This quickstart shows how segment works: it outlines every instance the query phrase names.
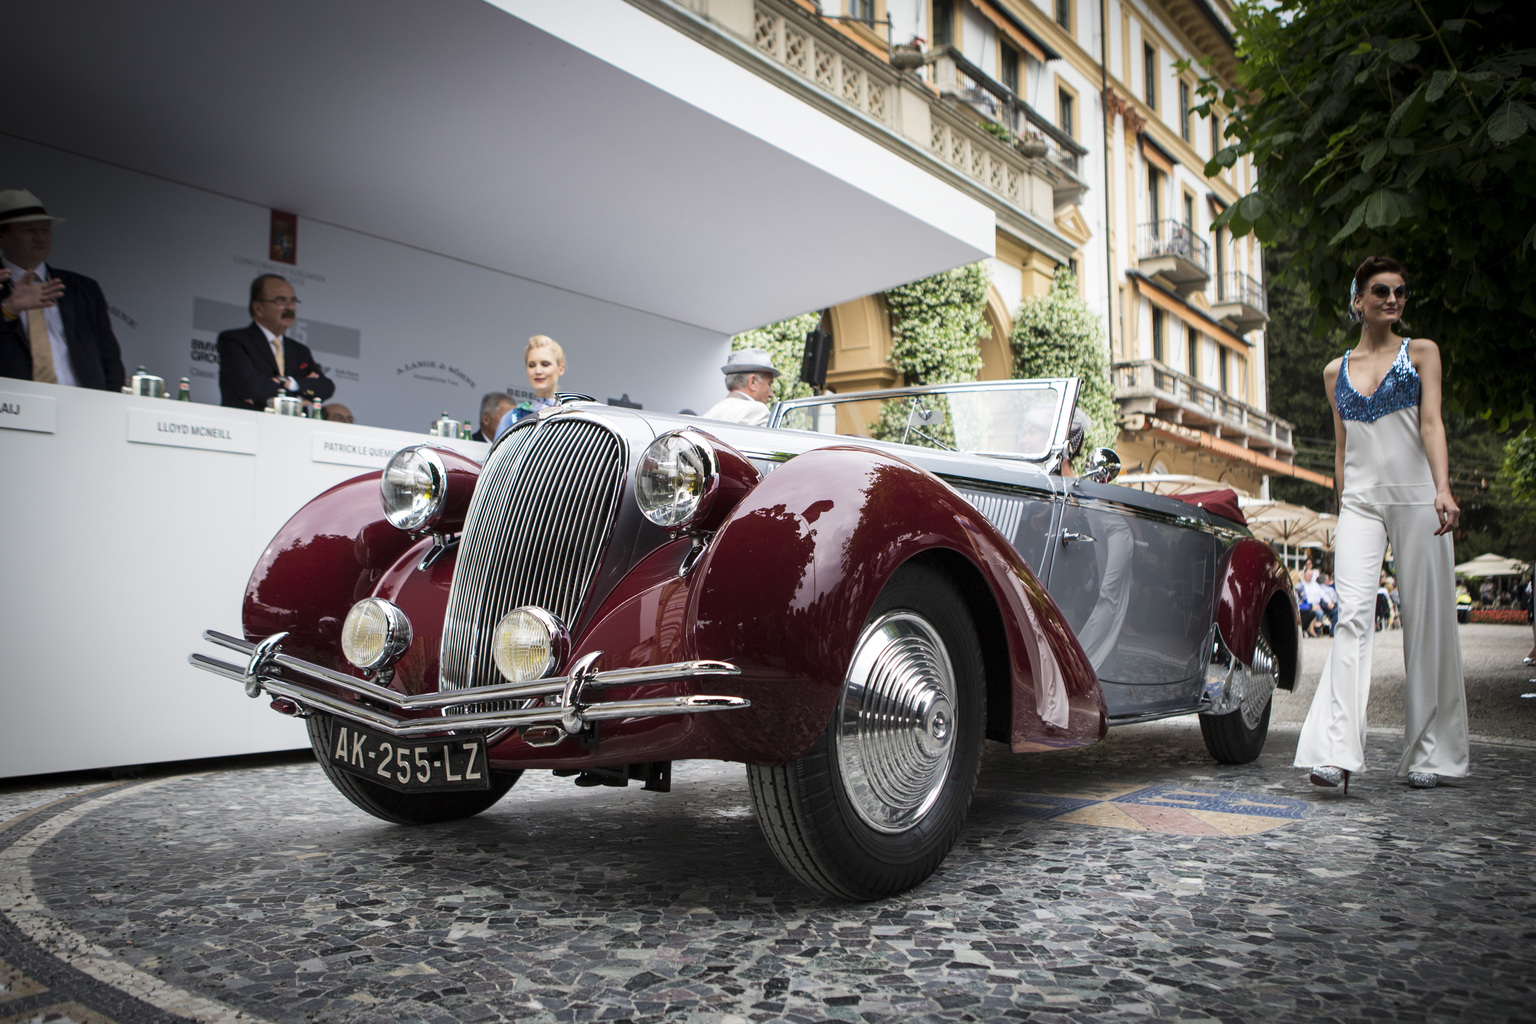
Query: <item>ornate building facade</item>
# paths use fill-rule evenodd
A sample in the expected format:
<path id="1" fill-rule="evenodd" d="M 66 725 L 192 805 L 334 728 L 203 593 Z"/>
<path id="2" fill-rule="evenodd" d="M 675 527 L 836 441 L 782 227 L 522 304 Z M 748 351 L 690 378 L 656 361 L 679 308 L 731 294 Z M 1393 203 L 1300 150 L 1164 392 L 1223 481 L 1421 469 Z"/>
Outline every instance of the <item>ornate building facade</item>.
<path id="1" fill-rule="evenodd" d="M 1088 304 L 1103 319 L 1118 410 L 1120 452 L 1128 471 L 1217 481 L 1254 496 L 1266 492 L 1268 476 L 1287 473 L 1322 482 L 1326 478 L 1294 466 L 1291 426 L 1266 412 L 1264 328 L 1267 318 L 1261 254 L 1253 237 L 1235 240 L 1211 227 L 1220 212 L 1252 188 L 1255 170 L 1246 159 L 1210 179 L 1204 165 L 1221 146 L 1222 112 L 1196 117 L 1196 81 L 1203 59 L 1218 76 L 1229 77 L 1236 62 L 1227 0 L 687 0 L 630 0 L 638 6 L 992 208 L 997 222 L 984 336 L 979 341 L 982 379 L 1018 376 L 1006 338 L 1020 301 L 1047 293 L 1058 267 L 1070 267 Z M 890 326 L 881 295 L 851 296 L 827 310 L 834 346 L 828 385 L 843 392 L 900 383 L 890 361 Z M 858 238 L 807 238 L 807 245 L 836 245 L 858 260 Z"/>

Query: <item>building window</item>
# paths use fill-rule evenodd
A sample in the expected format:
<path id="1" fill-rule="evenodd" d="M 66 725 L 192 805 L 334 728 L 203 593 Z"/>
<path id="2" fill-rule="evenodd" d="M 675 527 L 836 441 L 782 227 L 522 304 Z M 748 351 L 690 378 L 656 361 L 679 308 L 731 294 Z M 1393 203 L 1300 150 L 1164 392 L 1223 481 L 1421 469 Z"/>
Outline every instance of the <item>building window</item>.
<path id="1" fill-rule="evenodd" d="M 847 0 L 848 14 L 853 17 L 872 26 L 875 19 L 875 0 Z"/>
<path id="2" fill-rule="evenodd" d="M 1058 125 L 1067 135 L 1075 137 L 1074 96 L 1064 88 L 1058 90 Z"/>
<path id="3" fill-rule="evenodd" d="M 1019 94 L 1019 53 L 1004 41 L 1000 46 L 1000 76 L 1002 84 L 1015 94 Z"/>
<path id="4" fill-rule="evenodd" d="M 954 19 L 953 0 L 933 0 L 932 7 L 932 41 L 934 48 L 953 44 L 953 23 Z"/>
<path id="5" fill-rule="evenodd" d="M 1217 301 L 1225 301 L 1226 295 L 1225 270 L 1226 266 L 1225 247 L 1225 228 L 1217 228 L 1215 232 L 1214 247 L 1217 288 Z"/>
<path id="6" fill-rule="evenodd" d="M 1152 338 L 1152 358 L 1156 361 L 1165 362 L 1164 343 L 1165 314 L 1162 309 L 1154 307 L 1151 312 Z"/>
<path id="7" fill-rule="evenodd" d="M 1144 99 L 1148 106 L 1156 111 L 1157 105 L 1157 85 L 1158 71 L 1157 50 L 1152 44 L 1144 44 Z"/>
<path id="8" fill-rule="evenodd" d="M 1055 20 L 1060 27 L 1070 33 L 1072 29 L 1071 16 L 1072 12 L 1071 5 L 1071 0 L 1055 0 L 1054 8 L 1055 14 Z"/>
<path id="9" fill-rule="evenodd" d="M 1214 157 L 1219 152 L 1222 147 L 1221 134 L 1221 122 L 1220 115 L 1213 109 L 1209 119 L 1211 138 L 1211 156 Z"/>
<path id="10" fill-rule="evenodd" d="M 1187 142 L 1192 142 L 1191 88 L 1186 80 L 1179 81 L 1180 124 L 1181 136 Z"/>
<path id="11" fill-rule="evenodd" d="M 1147 180 L 1148 192 L 1147 199 L 1148 219 L 1154 226 L 1154 232 L 1159 230 L 1156 226 L 1160 219 L 1160 209 L 1161 173 L 1149 164 L 1147 168 Z"/>
<path id="12" fill-rule="evenodd" d="M 1226 349 L 1222 347 L 1219 351 L 1219 366 L 1220 388 L 1223 393 L 1230 394 L 1229 365 L 1230 352 Z"/>
<path id="13" fill-rule="evenodd" d="M 1068 262 L 1068 267 L 1069 271 L 1073 276 L 1074 280 L 1078 280 L 1079 270 L 1078 260 L 1074 257 L 1069 257 Z"/>
<path id="14" fill-rule="evenodd" d="M 1195 227 L 1195 216 L 1194 212 L 1195 206 L 1195 201 L 1192 194 L 1185 192 L 1183 195 L 1183 222 L 1186 229 L 1193 235 Z"/>
<path id="15" fill-rule="evenodd" d="M 1199 332 L 1192 326 L 1188 326 L 1187 331 L 1187 363 L 1189 376 L 1198 380 L 1200 376 L 1200 347 Z"/>

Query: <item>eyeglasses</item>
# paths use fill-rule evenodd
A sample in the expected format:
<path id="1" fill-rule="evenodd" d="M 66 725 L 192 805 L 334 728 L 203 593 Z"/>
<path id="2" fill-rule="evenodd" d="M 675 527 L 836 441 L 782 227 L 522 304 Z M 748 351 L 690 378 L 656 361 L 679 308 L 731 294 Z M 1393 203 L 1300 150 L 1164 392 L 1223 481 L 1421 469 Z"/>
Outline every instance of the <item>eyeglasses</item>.
<path id="1" fill-rule="evenodd" d="M 258 302 L 267 303 L 283 306 L 291 306 L 296 307 L 301 304 L 301 300 L 295 297 L 275 297 L 277 298 L 262 299 L 254 300 Z"/>
<path id="2" fill-rule="evenodd" d="M 1384 284 L 1379 283 L 1370 286 L 1369 291 L 1372 296 L 1379 300 L 1386 300 L 1389 296 L 1394 297 L 1400 301 L 1406 300 L 1409 293 L 1406 284 L 1390 288 Z"/>

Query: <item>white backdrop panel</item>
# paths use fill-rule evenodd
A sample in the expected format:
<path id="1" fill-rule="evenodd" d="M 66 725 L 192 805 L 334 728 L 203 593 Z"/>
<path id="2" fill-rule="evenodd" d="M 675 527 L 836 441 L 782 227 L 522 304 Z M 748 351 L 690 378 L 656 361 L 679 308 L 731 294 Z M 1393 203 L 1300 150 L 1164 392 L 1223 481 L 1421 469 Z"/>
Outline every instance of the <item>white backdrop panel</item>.
<path id="1" fill-rule="evenodd" d="M 569 365 L 560 387 L 605 400 L 624 397 L 658 411 L 702 410 L 723 394 L 721 371 L 729 340 L 716 333 L 303 217 L 299 219 L 296 266 L 268 262 L 269 211 L 263 207 L 0 135 L 0 166 L 6 167 L 6 187 L 29 187 L 64 224 L 56 227 L 52 263 L 97 279 L 108 298 L 128 372 L 140 364 L 171 382 L 189 375 L 195 402 L 218 404 L 217 365 L 209 359 L 218 329 L 245 326 L 249 282 L 260 272 L 276 272 L 290 279 L 303 304 L 297 335 L 304 335 L 339 386 L 334 400 L 350 406 L 362 424 L 421 431 L 445 411 L 459 420 L 476 420 L 484 391 L 529 388 L 520 361 L 528 337 L 545 333 L 563 344 Z M 197 300 L 204 300 L 204 315 L 193 322 Z"/>

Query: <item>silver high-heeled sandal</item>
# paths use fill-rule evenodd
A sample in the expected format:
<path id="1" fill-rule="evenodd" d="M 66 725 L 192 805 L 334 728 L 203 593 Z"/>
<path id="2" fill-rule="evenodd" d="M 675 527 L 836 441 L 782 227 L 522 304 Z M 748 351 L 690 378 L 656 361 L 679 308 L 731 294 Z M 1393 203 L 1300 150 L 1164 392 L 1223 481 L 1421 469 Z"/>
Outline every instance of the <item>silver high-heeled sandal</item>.
<path id="1" fill-rule="evenodd" d="M 1435 788 L 1438 783 L 1438 778 L 1437 774 L 1428 772 L 1410 772 L 1408 778 L 1410 787 L 1420 789 Z"/>
<path id="2" fill-rule="evenodd" d="M 1347 795 L 1350 774 L 1348 770 L 1333 766 L 1315 766 L 1310 771 L 1309 780 L 1313 785 L 1331 788 L 1338 787 L 1342 783 L 1344 795 Z"/>

